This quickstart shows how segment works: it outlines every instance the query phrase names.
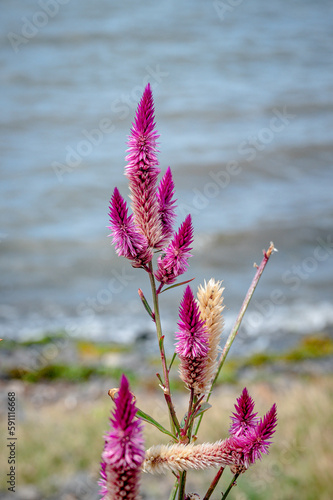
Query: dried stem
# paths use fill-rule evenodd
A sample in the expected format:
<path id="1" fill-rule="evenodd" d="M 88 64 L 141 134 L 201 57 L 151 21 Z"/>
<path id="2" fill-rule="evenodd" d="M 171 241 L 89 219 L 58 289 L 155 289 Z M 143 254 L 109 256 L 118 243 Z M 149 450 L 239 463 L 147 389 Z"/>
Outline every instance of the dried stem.
<path id="1" fill-rule="evenodd" d="M 208 402 L 212 393 L 213 388 L 219 376 L 222 367 L 232 344 L 238 332 L 243 318 L 252 297 L 260 278 L 271 255 L 276 250 L 272 241 L 268 250 L 263 252 L 264 256 L 260 265 L 261 266 L 257 266 L 257 270 L 246 295 L 236 320 L 227 340 L 221 355 L 217 371 L 206 400 Z M 203 415 L 203 414 L 199 417 L 195 431 L 195 434 L 197 434 Z"/>
<path id="2" fill-rule="evenodd" d="M 213 385 L 218 377 L 227 355 L 234 340 L 239 330 L 240 325 L 255 290 L 260 278 L 271 255 L 273 251 L 277 251 L 276 250 L 272 241 L 268 250 L 263 252 L 264 256 L 260 265 L 261 266 L 257 266 L 257 271 L 248 290 L 237 318 L 232 330 L 227 340 L 220 358 L 218 370 L 215 378 L 212 385 Z"/>

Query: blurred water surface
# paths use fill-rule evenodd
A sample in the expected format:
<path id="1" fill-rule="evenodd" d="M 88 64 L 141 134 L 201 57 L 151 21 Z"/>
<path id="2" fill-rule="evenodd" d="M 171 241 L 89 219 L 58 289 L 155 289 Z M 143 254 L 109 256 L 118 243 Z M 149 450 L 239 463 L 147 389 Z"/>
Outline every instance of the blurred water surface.
<path id="1" fill-rule="evenodd" d="M 178 223 L 191 211 L 195 229 L 195 248 L 187 278 L 196 277 L 194 286 L 211 277 L 224 280 L 227 330 L 236 316 L 263 250 L 272 239 L 279 252 L 272 258 L 257 289 L 240 337 L 239 345 L 265 350 L 288 345 L 300 334 L 333 326 L 332 293 L 333 139 L 333 3 L 328 1 L 263 1 L 224 2 L 174 1 L 119 2 L 3 0 L 1 4 L 1 172 L 1 303 L 0 307 L 1 337 L 23 338 L 63 328 L 72 335 L 127 341 L 152 327 L 136 295 L 139 285 L 149 295 L 147 275 L 141 270 L 133 270 L 127 261 L 117 258 L 108 238 L 108 203 L 115 184 L 125 197 L 128 191 L 123 173 L 127 137 L 143 87 L 149 81 L 153 87 L 162 171 L 172 166 L 179 204 Z M 181 288 L 162 295 L 163 320 L 170 344 L 176 325 Z"/>

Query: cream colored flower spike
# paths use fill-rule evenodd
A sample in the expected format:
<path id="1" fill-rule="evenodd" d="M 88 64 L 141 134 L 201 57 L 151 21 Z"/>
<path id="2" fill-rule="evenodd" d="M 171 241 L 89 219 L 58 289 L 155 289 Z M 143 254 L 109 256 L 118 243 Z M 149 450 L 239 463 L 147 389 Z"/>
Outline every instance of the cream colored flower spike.
<path id="1" fill-rule="evenodd" d="M 196 446 L 192 444 L 186 445 L 181 444 L 167 445 L 162 445 L 154 446 L 147 450 L 143 466 L 143 472 L 160 474 L 172 471 L 176 473 L 189 470 L 189 469 L 202 470 L 212 467 L 219 467 L 222 465 L 232 465 L 233 461 L 230 455 L 229 447 L 225 445 L 226 441 L 219 441 L 215 443 L 206 443 Z M 224 448 L 227 448 L 226 453 Z"/>
<path id="2" fill-rule="evenodd" d="M 204 286 L 200 285 L 198 288 L 197 298 L 200 312 L 200 318 L 205 321 L 207 327 L 209 339 L 209 344 L 208 361 L 206 371 L 205 392 L 209 390 L 212 381 L 216 373 L 217 367 L 217 361 L 219 349 L 219 344 L 224 325 L 224 320 L 222 314 L 224 308 L 222 295 L 224 290 L 221 281 L 217 281 L 213 278 L 211 278 L 208 283 L 204 282 Z"/>

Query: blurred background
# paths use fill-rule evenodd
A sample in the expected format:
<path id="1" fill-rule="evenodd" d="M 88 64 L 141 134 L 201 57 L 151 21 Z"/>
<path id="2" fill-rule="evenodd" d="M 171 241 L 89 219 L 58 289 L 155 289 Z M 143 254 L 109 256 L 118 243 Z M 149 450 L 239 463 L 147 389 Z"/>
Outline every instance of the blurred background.
<path id="1" fill-rule="evenodd" d="M 332 259 L 333 179 L 332 156 L 333 119 L 332 38 L 333 4 L 329 1 L 273 1 L 157 2 L 59 1 L 1 1 L 1 176 L 1 337 L 24 339 L 59 330 L 93 339 L 132 340 L 152 328 L 136 295 L 139 286 L 149 293 L 146 273 L 132 269 L 128 262 L 117 257 L 108 237 L 108 203 L 115 185 L 125 197 L 129 193 L 124 173 L 126 142 L 137 105 L 146 84 L 150 82 L 154 94 L 162 173 L 170 165 L 174 175 L 178 205 L 178 224 L 191 212 L 195 229 L 195 247 L 186 279 L 195 278 L 194 287 L 210 277 L 224 281 L 227 327 L 233 323 L 254 273 L 253 262 L 259 263 L 271 240 L 279 251 L 271 260 L 257 289 L 240 336 L 239 349 L 245 344 L 256 350 L 283 347 L 305 333 L 333 326 L 332 291 Z M 173 290 L 161 298 L 165 327 L 173 333 L 182 289 Z"/>
<path id="2" fill-rule="evenodd" d="M 189 270 L 184 279 L 194 278 L 193 288 L 213 277 L 224 282 L 226 335 L 230 331 L 264 250 L 273 241 L 278 252 L 271 257 L 257 288 L 231 353 L 235 357 L 226 365 L 202 434 L 209 441 L 228 435 L 229 416 L 236 398 L 247 384 L 261 415 L 277 401 L 280 422 L 270 456 L 240 480 L 231 499 L 331 499 L 333 309 L 332 304 L 333 253 L 333 57 L 333 3 L 329 0 L 248 0 L 111 2 L 104 0 L 2 0 L 0 22 L 1 135 L 0 260 L 0 351 L 0 411 L 7 415 L 7 391 L 15 392 L 18 441 L 18 499 L 91 500 L 97 496 L 99 461 L 111 406 L 106 390 L 118 384 L 120 373 L 125 371 L 143 409 L 168 426 L 167 417 L 155 375 L 158 363 L 153 325 L 138 299 L 139 286 L 150 299 L 147 273 L 132 268 L 127 260 L 118 258 L 108 236 L 108 204 L 115 185 L 125 198 L 129 191 L 124 173 L 127 137 L 144 87 L 150 81 L 154 96 L 162 173 L 171 165 L 178 199 L 177 227 L 191 212 L 195 231 L 195 242 Z M 182 287 L 161 295 L 161 310 L 168 357 L 172 352 Z M 143 499 L 168 498 L 170 483 L 144 476 Z M 171 384 L 178 412 L 187 411 L 186 393 L 175 371 Z M 193 491 L 203 491 L 208 478 L 193 474 Z M 0 498 L 9 498 L 5 476 L 0 484 Z M 161 438 L 146 429 L 147 447 Z M 8 471 L 7 456 L 0 455 L 0 470 Z M 7 436 L 6 418 L 0 420 L 1 435 Z"/>

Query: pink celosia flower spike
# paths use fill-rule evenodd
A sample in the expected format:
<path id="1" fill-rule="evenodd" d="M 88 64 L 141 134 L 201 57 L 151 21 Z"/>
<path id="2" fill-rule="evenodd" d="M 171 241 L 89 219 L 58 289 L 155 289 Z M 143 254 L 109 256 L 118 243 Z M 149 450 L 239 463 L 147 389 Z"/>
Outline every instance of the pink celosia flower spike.
<path id="1" fill-rule="evenodd" d="M 270 440 L 274 433 L 277 423 L 277 411 L 276 404 L 274 404 L 264 417 L 257 425 L 253 430 L 249 431 L 246 435 L 248 441 L 247 446 L 244 448 L 247 449 L 246 455 L 248 456 L 249 463 L 252 464 L 258 459 L 261 459 L 261 454 L 268 454 L 268 449 L 272 441 Z"/>
<path id="2" fill-rule="evenodd" d="M 207 366 L 207 355 L 209 350 L 208 335 L 204 320 L 200 320 L 200 314 L 198 306 L 191 290 L 190 286 L 187 286 L 180 307 L 179 314 L 180 320 L 178 324 L 180 330 L 175 334 L 178 341 L 176 345 L 176 351 L 180 359 L 180 377 L 188 388 L 194 389 L 194 394 L 202 394 L 204 386 L 203 385 L 206 379 L 205 374 Z"/>
<path id="3" fill-rule="evenodd" d="M 134 500 L 138 499 L 139 477 L 145 454 L 142 435 L 142 425 L 139 419 L 135 417 L 137 411 L 133 400 L 133 396 L 130 391 L 127 378 L 123 375 L 121 379 L 120 389 L 115 400 L 115 409 L 110 420 L 111 424 L 111 430 L 104 436 L 105 440 L 104 450 L 102 454 L 100 492 L 104 500 L 122 500 L 125 498 L 129 500 Z"/>
<path id="4" fill-rule="evenodd" d="M 107 481 L 106 464 L 105 462 L 101 462 L 100 465 L 100 481 L 99 479 L 98 484 L 100 487 L 99 494 L 101 495 L 102 499 L 107 499 L 107 492 L 108 494 L 107 485 Z"/>
<path id="5" fill-rule="evenodd" d="M 138 230 L 133 219 L 133 215 L 128 215 L 128 209 L 125 201 L 120 194 L 117 188 L 115 188 L 110 204 L 110 209 L 109 213 L 110 219 L 110 224 L 109 228 L 113 237 L 113 243 L 119 256 L 123 256 L 131 260 L 134 267 L 139 267 L 144 266 L 152 260 L 153 256 L 152 250 L 149 248 L 147 240 Z"/>
<path id="6" fill-rule="evenodd" d="M 239 436 L 233 435 L 226 439 L 218 441 L 214 443 L 205 443 L 198 445 L 191 443 L 187 445 L 177 443 L 172 445 L 162 445 L 154 446 L 147 450 L 145 456 L 145 460 L 143 464 L 143 471 L 151 473 L 162 473 L 171 471 L 175 473 L 192 469 L 199 470 L 203 470 L 212 467 L 224 467 L 229 466 L 233 473 L 240 473 L 244 472 L 258 459 L 260 459 L 262 454 L 268 453 L 268 448 L 271 443 L 270 439 L 274 433 L 277 424 L 276 405 L 274 404 L 272 408 L 258 424 L 247 432 Z"/>
<path id="7" fill-rule="evenodd" d="M 191 257 L 190 251 L 193 240 L 193 229 L 191 217 L 192 216 L 188 215 L 176 234 L 174 234 L 173 239 L 165 250 L 164 254 L 158 258 L 158 268 L 155 274 L 156 279 L 163 284 L 171 284 L 175 282 L 177 277 L 185 272 L 188 267 L 188 258 Z"/>
<path id="8" fill-rule="evenodd" d="M 246 388 L 244 388 L 241 395 L 237 400 L 237 404 L 235 406 L 236 412 L 233 413 L 231 418 L 232 424 L 229 431 L 231 435 L 238 436 L 244 434 L 257 426 L 258 420 L 257 413 L 253 413 L 254 407 L 254 401 L 250 396 Z"/>
<path id="9" fill-rule="evenodd" d="M 164 248 L 168 244 L 171 237 L 173 233 L 173 228 L 174 222 L 176 218 L 175 207 L 176 200 L 173 198 L 175 190 L 172 174 L 170 167 L 168 167 L 167 171 L 161 180 L 159 186 L 158 185 L 157 197 L 159 205 L 159 214 L 161 225 L 162 231 L 162 235 L 161 240 L 157 243 L 157 248 Z"/>
<path id="10" fill-rule="evenodd" d="M 155 129 L 154 114 L 154 106 L 152 93 L 149 83 L 145 89 L 137 110 L 135 120 L 132 126 L 131 133 L 128 143 L 128 154 L 126 158 L 128 164 L 125 168 L 125 175 L 128 177 L 131 194 L 132 205 L 135 221 L 141 233 L 146 236 L 150 247 L 155 247 L 162 238 L 159 212 L 160 208 L 156 194 L 157 190 L 157 178 L 160 172 L 158 166 L 156 142 L 158 135 Z"/>

